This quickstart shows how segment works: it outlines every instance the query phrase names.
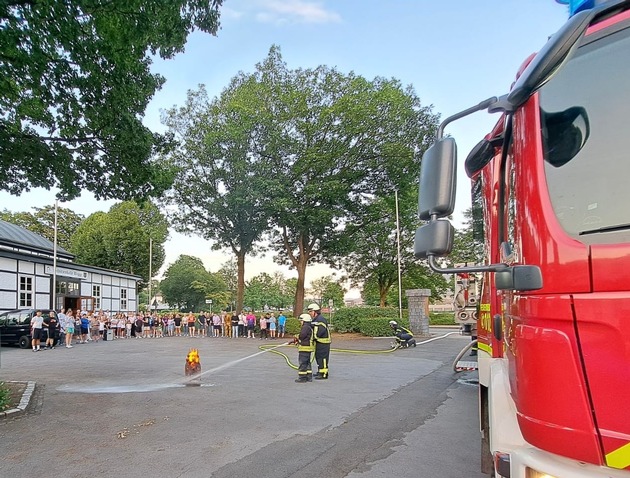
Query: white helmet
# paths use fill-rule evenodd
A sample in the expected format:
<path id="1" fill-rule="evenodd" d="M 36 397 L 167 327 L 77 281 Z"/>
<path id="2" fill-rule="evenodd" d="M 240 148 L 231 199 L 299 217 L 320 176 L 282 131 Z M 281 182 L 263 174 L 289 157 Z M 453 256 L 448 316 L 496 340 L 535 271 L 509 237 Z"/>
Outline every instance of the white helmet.
<path id="1" fill-rule="evenodd" d="M 396 321 L 392 320 L 390 322 L 389 320 L 389 325 L 392 326 L 396 326 L 398 325 Z"/>
<path id="2" fill-rule="evenodd" d="M 305 313 L 299 316 L 299 320 L 306 322 L 312 322 L 312 319 L 309 314 Z"/>
<path id="3" fill-rule="evenodd" d="M 316 303 L 312 303 L 308 305 L 308 311 L 317 311 L 321 310 L 319 305 Z"/>

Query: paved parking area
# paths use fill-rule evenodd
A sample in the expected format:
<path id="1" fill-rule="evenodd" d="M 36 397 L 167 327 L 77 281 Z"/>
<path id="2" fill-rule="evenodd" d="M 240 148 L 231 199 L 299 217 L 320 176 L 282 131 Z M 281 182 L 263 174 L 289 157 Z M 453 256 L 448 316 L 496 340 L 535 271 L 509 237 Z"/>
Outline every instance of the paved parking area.
<path id="1" fill-rule="evenodd" d="M 258 349 L 261 344 L 276 345 L 296 364 L 298 355 L 294 346 L 280 346 L 281 340 L 179 337 L 156 339 L 123 339 L 37 352 L 3 347 L 0 354 L 0 380 L 34 381 L 38 384 L 32 404 L 24 416 L 0 422 L 0 453 L 3 457 L 2 476 L 61 473 L 65 476 L 146 476 L 148 471 L 159 476 L 245 476 L 244 469 L 259 477 L 308 476 L 303 457 L 326 453 L 328 434 L 333 431 L 348 439 L 347 423 L 369 412 L 377 404 L 387 407 L 390 399 L 427 377 L 439 378 L 441 386 L 455 388 L 457 378 L 445 369 L 469 338 L 454 335 L 408 350 L 373 354 L 368 352 L 389 350 L 391 339 L 346 339 L 334 337 L 333 348 L 363 351 L 358 353 L 331 353 L 330 380 L 301 384 L 294 383 L 297 374 L 281 356 Z M 312 460 L 312 476 L 345 476 L 365 465 L 366 457 L 354 457 L 352 441 L 338 445 L 345 466 L 336 463 L 323 470 L 324 461 Z M 199 386 L 187 386 L 184 368 L 186 353 L 193 347 L 199 350 L 202 366 Z M 391 425 L 385 413 L 382 423 L 354 421 L 356 439 L 379 427 L 386 431 Z M 443 390 L 436 392 L 435 408 L 450 398 Z M 418 416 L 409 425 L 418 428 L 427 418 Z M 297 452 L 292 446 L 303 441 L 305 449 Z M 403 430 L 387 432 L 404 436 Z"/>

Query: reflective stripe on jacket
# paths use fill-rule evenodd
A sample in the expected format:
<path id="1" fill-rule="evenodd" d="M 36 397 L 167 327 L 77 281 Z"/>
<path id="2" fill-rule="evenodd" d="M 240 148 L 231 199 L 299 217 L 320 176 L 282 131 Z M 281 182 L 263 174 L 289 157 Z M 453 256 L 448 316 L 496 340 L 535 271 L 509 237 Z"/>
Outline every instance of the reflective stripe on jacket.
<path id="1" fill-rule="evenodd" d="M 314 338 L 317 343 L 326 344 L 330 344 L 331 340 L 330 333 L 328 328 L 328 324 L 324 322 L 313 322 Z"/>
<path id="2" fill-rule="evenodd" d="M 305 322 L 302 326 L 298 338 L 298 352 L 312 352 L 315 350 L 313 329 L 310 324 Z"/>

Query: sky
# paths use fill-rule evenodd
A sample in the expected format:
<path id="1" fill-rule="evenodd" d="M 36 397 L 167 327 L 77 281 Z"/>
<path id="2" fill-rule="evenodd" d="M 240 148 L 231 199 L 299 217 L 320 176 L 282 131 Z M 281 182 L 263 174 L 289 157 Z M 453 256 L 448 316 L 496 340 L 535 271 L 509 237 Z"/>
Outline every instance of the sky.
<path id="1" fill-rule="evenodd" d="M 429 105 L 442 119 L 476 104 L 489 97 L 507 93 L 519 67 L 530 54 L 539 50 L 550 36 L 568 19 L 567 7 L 550 0 L 326 0 L 225 0 L 221 12 L 221 28 L 216 36 L 195 32 L 189 36 L 185 51 L 170 60 L 155 59 L 152 69 L 166 78 L 166 83 L 150 102 L 144 120 L 145 125 L 156 132 L 166 131 L 160 120 L 161 110 L 184 104 L 188 90 L 196 90 L 200 84 L 205 85 L 210 98 L 217 96 L 239 72 L 254 73 L 255 65 L 266 58 L 272 45 L 279 45 L 283 59 L 290 69 L 309 68 L 325 65 L 344 73 L 353 72 L 370 80 L 376 77 L 397 78 L 404 86 L 411 85 L 424 105 Z M 445 131 L 456 139 L 459 153 L 457 201 L 454 224 L 461 224 L 463 210 L 470 207 L 469 184 L 463 170 L 463 161 L 472 147 L 488 133 L 498 118 L 482 111 L 448 126 Z M 226 252 L 212 251 L 210 242 L 197 237 L 189 237 L 172 231 L 165 246 L 166 261 L 158 276 L 183 253 L 199 257 L 210 271 L 215 272 L 231 257 Z M 54 204 L 56 192 L 37 189 L 16 197 L 0 191 L 0 207 L 15 212 Z M 246 259 L 246 280 L 262 272 L 272 273 L 278 269 L 288 277 L 298 277 L 296 272 L 274 264 L 271 256 Z M 60 205 L 87 216 L 97 211 L 107 211 L 116 201 L 97 201 L 87 192 L 81 198 Z M 312 280 L 334 272 L 326 266 L 312 265 L 307 270 L 307 286 Z M 346 298 L 358 298 L 358 291 L 350 290 Z"/>

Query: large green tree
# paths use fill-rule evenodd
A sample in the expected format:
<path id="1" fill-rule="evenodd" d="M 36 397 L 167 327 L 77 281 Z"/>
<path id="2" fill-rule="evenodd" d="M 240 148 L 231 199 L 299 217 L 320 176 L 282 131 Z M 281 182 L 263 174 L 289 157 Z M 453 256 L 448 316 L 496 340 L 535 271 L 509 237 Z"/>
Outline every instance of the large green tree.
<path id="1" fill-rule="evenodd" d="M 112 206 L 108 212 L 98 212 L 91 215 L 79 226 L 72 238 L 71 252 L 75 254 L 78 262 L 134 274 L 142 277 L 145 284 L 150 279 L 149 268 L 154 275 L 161 267 L 165 258 L 164 244 L 168 237 L 168 224 L 164 216 L 155 205 L 147 201 L 139 204 L 132 201 L 126 201 Z"/>
<path id="2" fill-rule="evenodd" d="M 272 201 L 267 203 L 275 229 L 270 236 L 278 262 L 288 264 L 297 270 L 298 280 L 293 312 L 298 313 L 303 309 L 306 268 L 309 263 L 316 262 L 339 266 L 339 261 L 353 245 L 353 239 L 345 226 L 349 216 L 360 215 L 365 202 L 372 196 L 391 195 L 396 184 L 417 176 L 421 156 L 431 141 L 438 120 L 429 107 L 423 106 L 411 87 L 403 88 L 398 80 L 379 78 L 370 81 L 353 73 L 345 74 L 324 66 L 313 69 L 290 70 L 282 59 L 279 49 L 275 45 L 253 75 L 259 85 L 259 95 L 266 107 L 258 116 L 265 139 L 264 146 L 259 148 L 260 154 L 273 173 Z"/>
<path id="3" fill-rule="evenodd" d="M 219 9 L 223 0 L 130 0 L 123 2 L 107 0 L 15 0 L 0 2 L 0 110 L 0 188 L 16 195 L 37 186 L 60 188 L 60 198 L 71 199 L 84 190 L 92 191 L 98 198 L 127 199 L 161 194 L 172 182 L 172 172 L 152 160 L 153 153 L 167 145 L 168 139 L 152 132 L 141 123 L 148 102 L 164 82 L 164 78 L 150 71 L 153 56 L 169 59 L 183 50 L 189 33 L 196 29 L 215 35 L 219 25 Z"/>
<path id="4" fill-rule="evenodd" d="M 184 107 L 169 109 L 163 116 L 163 121 L 180 144 L 167 158 L 177 172 L 173 187 L 163 200 L 177 207 L 170 219 L 175 228 L 185 233 L 198 235 L 211 241 L 214 249 L 228 248 L 236 259 L 236 309 L 240 311 L 243 306 L 245 283 L 245 256 L 255 253 L 257 242 L 268 228 L 269 220 L 264 202 L 269 200 L 272 183 L 269 179 L 273 173 L 264 167 L 265 163 L 257 153 L 265 142 L 261 137 L 258 113 L 263 109 L 255 85 L 244 75 L 238 75 L 223 92 L 220 97 L 210 101 L 203 85 L 196 91 L 190 91 Z"/>
<path id="5" fill-rule="evenodd" d="M 328 275 L 311 281 L 311 292 L 314 298 L 319 302 L 321 307 L 328 307 L 331 299 L 333 302 L 333 306 L 337 308 L 344 306 L 344 298 L 346 291 L 339 281 L 335 280 L 334 275 Z"/>
<path id="6" fill-rule="evenodd" d="M 0 219 L 12 223 L 29 230 L 53 242 L 55 239 L 55 206 L 47 206 L 42 208 L 33 207 L 34 212 L 12 212 L 6 209 L 0 212 Z M 71 247 L 71 238 L 85 217 L 69 209 L 61 207 L 57 207 L 57 244 L 61 247 L 69 251 Z"/>
<path id="7" fill-rule="evenodd" d="M 186 255 L 181 255 L 175 262 L 171 264 L 165 272 L 162 280 L 160 286 L 164 299 L 170 306 L 179 308 L 180 310 L 196 312 L 209 307 L 205 305 L 207 289 L 202 285 L 213 282 L 211 275 L 205 268 L 201 260 L 198 258 Z"/>

